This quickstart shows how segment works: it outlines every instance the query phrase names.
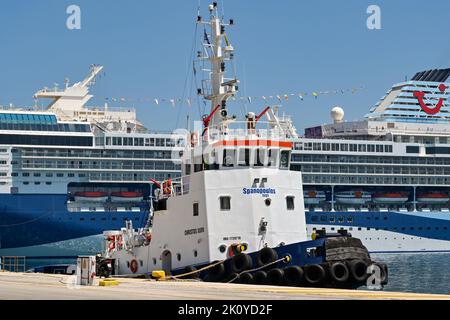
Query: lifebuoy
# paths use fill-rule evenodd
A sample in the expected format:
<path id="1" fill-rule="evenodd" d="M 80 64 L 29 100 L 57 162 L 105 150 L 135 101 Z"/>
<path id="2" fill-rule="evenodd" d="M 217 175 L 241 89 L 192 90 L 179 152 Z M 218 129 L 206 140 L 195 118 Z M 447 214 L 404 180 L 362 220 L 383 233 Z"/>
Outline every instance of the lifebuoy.
<path id="1" fill-rule="evenodd" d="M 163 193 L 166 194 L 171 194 L 172 184 L 172 180 L 170 179 L 166 180 L 168 181 L 163 182 Z"/>
<path id="2" fill-rule="evenodd" d="M 137 260 L 133 259 L 130 263 L 130 269 L 134 274 L 137 273 L 138 269 L 138 264 Z"/>
<path id="3" fill-rule="evenodd" d="M 198 144 L 198 136 L 197 132 L 193 132 L 192 134 L 191 132 L 191 146 L 194 147 Z"/>
<path id="4" fill-rule="evenodd" d="M 115 242 L 110 242 L 109 245 L 109 251 L 111 251 L 115 249 Z"/>

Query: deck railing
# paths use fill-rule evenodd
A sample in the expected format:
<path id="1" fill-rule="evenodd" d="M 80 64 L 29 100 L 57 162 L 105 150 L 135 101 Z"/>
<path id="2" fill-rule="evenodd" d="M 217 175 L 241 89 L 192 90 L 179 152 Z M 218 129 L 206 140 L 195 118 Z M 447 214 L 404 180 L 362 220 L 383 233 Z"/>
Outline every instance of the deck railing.
<path id="1" fill-rule="evenodd" d="M 24 256 L 2 256 L 0 262 L 0 271 L 15 272 L 25 272 L 26 270 L 26 257 Z"/>

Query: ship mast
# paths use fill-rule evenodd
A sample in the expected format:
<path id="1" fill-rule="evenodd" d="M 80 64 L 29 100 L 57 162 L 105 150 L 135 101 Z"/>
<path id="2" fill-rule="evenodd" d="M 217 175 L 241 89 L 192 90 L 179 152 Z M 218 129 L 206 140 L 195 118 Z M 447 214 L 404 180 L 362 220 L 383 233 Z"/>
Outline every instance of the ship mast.
<path id="1" fill-rule="evenodd" d="M 217 3 L 215 2 L 209 5 L 210 21 L 203 21 L 199 15 L 196 22 L 200 24 L 208 25 L 211 33 L 208 35 L 205 28 L 203 45 L 204 49 L 203 53 L 198 51 L 198 58 L 206 63 L 210 68 L 202 68 L 202 71 L 209 73 L 209 77 L 202 81 L 202 89 L 199 89 L 199 93 L 207 100 L 211 101 L 211 118 L 209 122 L 209 126 L 218 126 L 222 121 L 227 119 L 227 110 L 226 103 L 228 99 L 237 93 L 239 80 L 235 78 L 225 78 L 226 68 L 226 63 L 232 60 L 234 56 L 234 49 L 231 45 L 225 32 L 225 27 L 235 24 L 231 18 L 228 24 L 224 23 L 218 15 Z"/>

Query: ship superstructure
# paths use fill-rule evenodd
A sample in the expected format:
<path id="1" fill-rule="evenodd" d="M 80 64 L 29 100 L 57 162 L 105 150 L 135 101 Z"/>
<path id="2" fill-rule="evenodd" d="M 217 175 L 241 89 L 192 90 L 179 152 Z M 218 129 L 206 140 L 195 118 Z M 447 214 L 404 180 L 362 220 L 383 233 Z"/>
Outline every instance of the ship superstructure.
<path id="1" fill-rule="evenodd" d="M 170 133 L 152 133 L 137 120 L 135 110 L 131 108 L 91 107 L 85 106 L 92 97 L 89 90 L 102 66 L 92 66 L 90 74 L 83 81 L 70 85 L 66 82 L 66 88 L 42 89 L 35 94 L 35 99 L 51 99 L 49 106 L 43 109 L 6 107 L 0 110 L 0 248 L 29 246 L 100 234 L 106 226 L 121 226 L 124 220 L 130 219 L 138 226 L 144 226 L 148 218 L 151 183 L 149 179 L 178 178 L 180 170 L 179 152 L 182 148 L 181 136 Z"/>
<path id="2" fill-rule="evenodd" d="M 182 158 L 182 177 L 177 180 L 170 179 L 159 183 L 155 198 L 155 205 L 151 227 L 136 231 L 128 221 L 125 228 L 115 231 L 105 231 L 105 251 L 100 260 L 98 273 L 105 276 L 111 274 L 132 276 L 162 274 L 175 275 L 179 278 L 196 274 L 197 279 L 215 282 L 232 282 L 297 286 L 358 287 L 364 284 L 369 274 L 378 269 L 378 281 L 380 285 L 387 282 L 387 266 L 373 262 L 360 240 L 341 234 L 327 235 L 323 233 L 312 240 L 307 239 L 301 172 L 289 171 L 292 143 L 289 131 L 280 122 L 270 106 L 257 115 L 249 111 L 244 121 L 228 114 L 227 100 L 236 94 L 238 79 L 225 79 L 225 67 L 233 51 L 228 39 L 224 48 L 221 41 L 225 38 L 225 24 L 218 14 L 217 3 L 213 2 L 209 7 L 210 19 L 206 22 L 199 16 L 197 22 L 208 26 L 209 34 L 205 33 L 205 54 L 200 56 L 212 66 L 207 70 L 211 91 L 201 93 L 211 102 L 211 113 L 203 118 L 203 127 L 191 133 Z"/>
<path id="3" fill-rule="evenodd" d="M 419 72 L 411 80 L 395 84 L 361 121 L 344 121 L 344 111 L 339 107 L 332 110 L 333 123 L 306 129 L 304 137 L 294 140 L 294 151 L 292 157 L 292 170 L 302 170 L 304 183 L 309 233 L 324 229 L 328 231 L 347 230 L 364 241 L 371 252 L 411 252 L 450 251 L 450 204 L 449 200 L 450 186 L 450 142 L 449 107 L 448 98 L 450 93 L 448 80 L 450 69 Z"/>

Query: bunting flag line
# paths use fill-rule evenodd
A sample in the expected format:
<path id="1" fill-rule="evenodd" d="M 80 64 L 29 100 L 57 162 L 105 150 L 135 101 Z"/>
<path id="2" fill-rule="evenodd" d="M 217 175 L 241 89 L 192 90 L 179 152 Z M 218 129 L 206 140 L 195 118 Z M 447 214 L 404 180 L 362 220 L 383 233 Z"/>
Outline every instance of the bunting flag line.
<path id="1" fill-rule="evenodd" d="M 321 96 L 333 94 L 343 94 L 348 93 L 355 94 L 365 87 L 361 86 L 345 89 L 340 89 L 324 91 L 301 92 L 293 93 L 287 93 L 271 95 L 238 97 L 234 96 L 231 99 L 235 101 L 242 101 L 240 102 L 251 104 L 261 100 L 267 103 L 275 102 L 281 103 L 284 101 L 288 102 L 293 100 L 291 98 L 297 98 L 301 101 L 304 101 L 306 97 L 310 96 L 314 99 L 319 99 Z M 173 108 L 178 105 L 186 105 L 191 108 L 192 104 L 192 98 L 163 98 L 159 97 L 149 98 L 136 98 L 114 97 L 106 97 L 105 101 L 124 103 L 126 102 L 133 103 L 150 103 L 156 105 L 170 104 Z"/>

